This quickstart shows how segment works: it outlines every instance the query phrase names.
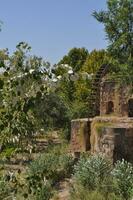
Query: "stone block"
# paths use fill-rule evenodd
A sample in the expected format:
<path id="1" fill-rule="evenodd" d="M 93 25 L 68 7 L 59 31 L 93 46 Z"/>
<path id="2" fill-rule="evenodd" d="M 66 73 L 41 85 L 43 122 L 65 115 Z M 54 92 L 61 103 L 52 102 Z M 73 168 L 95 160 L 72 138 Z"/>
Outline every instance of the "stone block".
<path id="1" fill-rule="evenodd" d="M 96 117 L 98 118 L 94 118 L 92 123 L 91 130 L 91 150 L 92 154 L 96 154 L 99 153 L 110 159 L 113 163 L 123 158 L 128 161 L 133 163 L 133 119 L 127 118 L 117 118 Z"/>
<path id="2" fill-rule="evenodd" d="M 71 151 L 74 153 L 89 151 L 90 149 L 90 126 L 91 120 L 87 118 L 83 119 L 79 119 L 73 120 L 71 122 Z"/>

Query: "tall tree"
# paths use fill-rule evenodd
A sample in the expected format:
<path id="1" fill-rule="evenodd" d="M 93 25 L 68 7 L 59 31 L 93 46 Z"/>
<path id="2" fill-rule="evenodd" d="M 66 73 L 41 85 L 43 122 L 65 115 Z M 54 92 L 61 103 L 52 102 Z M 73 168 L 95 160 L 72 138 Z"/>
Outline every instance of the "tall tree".
<path id="1" fill-rule="evenodd" d="M 100 67 L 101 65 L 109 62 L 109 58 L 108 53 L 104 50 L 96 50 L 94 49 L 93 51 L 89 53 L 85 62 L 82 67 L 81 71 L 82 71 L 86 72 L 90 74 L 93 73 L 93 74 L 97 72 L 97 71 Z"/>
<path id="2" fill-rule="evenodd" d="M 6 59 L 7 63 L 3 62 L 2 63 L 3 72 L 0 75 L 0 117 L 1 115 L 0 122 L 0 145 L 4 145 L 9 144 L 19 145 L 23 147 L 24 142 L 28 143 L 30 142 L 29 138 L 31 139 L 33 135 L 36 130 L 35 124 L 37 124 L 35 120 L 35 115 L 34 117 L 33 109 L 38 101 L 43 97 L 47 91 L 47 87 L 45 90 L 45 80 L 48 76 L 47 67 L 47 63 L 42 60 L 42 59 L 35 56 L 31 56 L 29 53 L 30 48 L 27 43 L 21 42 L 17 47 L 15 51 L 11 57 L 6 50 L 0 51 L 0 55 L 2 60 Z"/>
<path id="3" fill-rule="evenodd" d="M 133 58 L 133 0 L 107 0 L 107 11 L 94 12 L 93 15 L 98 21 L 104 24 L 105 28 L 105 30 L 109 44 L 108 49 L 111 54 L 114 58 L 118 59 L 120 63 L 123 63 L 132 62 Z"/>
<path id="4" fill-rule="evenodd" d="M 88 54 L 88 50 L 84 48 L 72 48 L 68 53 L 68 54 L 63 57 L 63 59 L 58 63 L 61 64 L 67 64 L 71 66 L 75 72 L 79 71 L 82 66 L 86 60 Z"/>

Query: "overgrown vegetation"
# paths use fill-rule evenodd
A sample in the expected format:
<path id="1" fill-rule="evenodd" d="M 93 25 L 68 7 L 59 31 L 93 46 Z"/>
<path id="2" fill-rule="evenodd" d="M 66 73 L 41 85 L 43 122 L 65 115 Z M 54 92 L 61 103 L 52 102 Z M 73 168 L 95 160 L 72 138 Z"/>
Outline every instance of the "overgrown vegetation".
<path id="1" fill-rule="evenodd" d="M 67 147 L 65 149 L 65 144 L 54 147 L 54 142 L 49 138 L 48 145 L 40 155 L 35 149 L 36 139 L 41 136 L 44 139 L 49 132 L 58 133 L 58 139 L 61 136 L 69 141 L 70 137 L 70 125 L 71 119 L 77 118 L 88 117 L 88 113 L 93 110 L 91 103 L 87 100 L 91 97 L 93 90 L 93 81 L 102 64 L 110 64 L 110 78 L 128 83 L 133 84 L 133 35 L 132 31 L 133 17 L 133 4 L 132 0 L 107 0 L 107 11 L 95 12 L 92 14 L 98 21 L 104 24 L 107 38 L 109 42 L 109 47 L 105 50 L 94 50 L 90 52 L 85 48 L 73 48 L 54 66 L 52 66 L 41 58 L 30 54 L 31 47 L 26 42 L 21 42 L 17 45 L 14 53 L 10 56 L 8 49 L 0 50 L 0 67 L 1 71 L 0 76 L 0 200 L 28 199 L 37 200 L 47 200 L 51 199 L 58 188 L 59 183 L 67 178 L 72 178 L 72 182 L 70 194 L 72 200 L 131 200 L 133 196 L 133 165 L 123 160 L 117 162 L 114 166 L 105 158 L 100 155 L 94 156 L 83 155 L 76 164 Z M 24 157 L 24 153 L 27 153 L 29 157 L 36 156 L 26 163 L 21 170 L 6 170 L 6 163 L 11 164 L 11 159 L 18 154 Z M 102 127 L 98 127 L 100 133 Z"/>
<path id="2" fill-rule="evenodd" d="M 20 199 L 28 199 L 43 200 L 41 199 L 49 200 L 57 189 L 58 184 L 62 179 L 69 178 L 73 172 L 74 160 L 72 156 L 68 154 L 68 148 L 63 145 L 64 146 L 60 145 L 55 147 L 50 147 L 45 153 L 41 155 L 37 158 L 30 164 L 25 172 L 21 172 L 21 170 L 16 171 L 18 172 L 13 172 L 9 171 L 4 173 L 0 180 L 1 187 L 0 190 L 0 199 L 2 200 L 7 198 L 11 200 L 15 198 Z"/>
<path id="3" fill-rule="evenodd" d="M 115 199 L 128 200 L 132 198 L 133 194 L 133 179 L 132 175 L 133 171 L 133 166 L 129 163 L 123 160 L 116 163 L 113 167 L 108 160 L 102 156 L 100 155 L 95 155 L 97 156 L 92 156 L 88 158 L 81 158 L 75 167 L 75 172 L 73 178 L 73 183 L 71 191 L 71 198 L 74 199 L 78 199 L 83 200 L 87 199 L 90 200 L 94 199 L 98 200 L 102 199 L 104 200 Z"/>

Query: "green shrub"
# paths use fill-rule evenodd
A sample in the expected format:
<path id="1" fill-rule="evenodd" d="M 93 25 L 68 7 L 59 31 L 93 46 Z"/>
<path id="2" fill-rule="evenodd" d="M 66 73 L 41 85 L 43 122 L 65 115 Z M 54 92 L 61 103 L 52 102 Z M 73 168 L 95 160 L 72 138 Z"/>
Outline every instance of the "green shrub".
<path id="1" fill-rule="evenodd" d="M 28 188 L 27 193 L 24 193 L 23 196 L 25 199 L 28 198 L 28 200 L 32 199 L 35 200 L 47 200 L 51 199 L 51 198 L 53 195 L 53 190 L 50 183 L 46 180 L 40 180 L 36 179 L 36 178 L 35 176 L 34 183 L 33 185 L 33 181 L 31 186 L 31 181 L 29 185 L 29 190 Z"/>
<path id="2" fill-rule="evenodd" d="M 117 163 L 116 163 L 114 168 L 112 172 L 112 174 L 114 178 L 114 185 L 119 194 L 123 197 L 124 200 L 130 200 L 133 195 L 133 167 L 131 163 L 129 163 L 123 159 L 122 161 L 117 161 Z"/>
<path id="3" fill-rule="evenodd" d="M 15 147 L 7 146 L 6 147 L 0 154 L 0 160 L 3 160 L 10 159 L 12 155 L 16 152 L 16 148 Z"/>
<path id="4" fill-rule="evenodd" d="M 52 189 L 50 185 L 51 184 L 46 183 L 48 184 L 42 186 L 41 188 L 37 190 L 36 198 L 34 199 L 39 200 L 49 200 L 52 196 Z"/>
<path id="5" fill-rule="evenodd" d="M 64 147 L 60 146 L 55 148 L 49 149 L 49 151 L 48 152 L 43 154 L 34 161 L 33 161 L 29 167 L 28 173 L 29 175 L 29 179 L 34 179 L 35 176 L 38 179 L 44 179 L 44 177 L 48 180 L 53 184 L 54 184 L 61 179 L 65 177 L 69 177 L 72 174 L 73 170 L 74 160 L 72 156 L 67 154 L 67 153 Z"/>
<path id="6" fill-rule="evenodd" d="M 52 196 L 52 193 L 54 189 L 54 186 L 62 179 L 68 177 L 72 174 L 73 171 L 74 159 L 69 155 L 64 151 L 66 151 L 64 147 L 61 146 L 54 148 L 49 148 L 49 150 L 45 153 L 43 154 L 30 164 L 28 172 L 27 182 L 28 180 L 29 189 L 33 195 L 34 193 L 36 197 L 37 195 L 37 200 L 41 200 L 41 198 L 45 195 L 47 196 L 46 200 L 48 200 L 48 198 Z M 47 183 L 44 188 L 44 182 L 46 182 Z M 51 185 L 53 188 L 53 190 L 51 190 Z"/>
<path id="7" fill-rule="evenodd" d="M 69 155 L 61 155 L 59 159 L 59 163 L 60 171 L 62 171 L 62 177 L 70 177 L 72 174 L 73 173 L 74 161 L 73 157 Z"/>
<path id="8" fill-rule="evenodd" d="M 29 179 L 34 181 L 34 179 L 41 180 L 45 179 L 43 178 L 45 177 L 47 179 L 53 181 L 51 182 L 57 181 L 57 174 L 58 176 L 57 171 L 59 159 L 58 156 L 53 155 L 48 153 L 45 154 L 41 155 L 39 158 L 32 162 L 30 166 L 29 167 Z"/>
<path id="9" fill-rule="evenodd" d="M 53 193 L 51 185 L 46 179 L 37 179 L 36 175 L 33 180 L 30 179 L 30 182 L 27 178 L 26 180 L 26 174 L 21 174 L 21 172 L 6 172 L 0 180 L 0 200 L 7 200 L 5 199 L 12 200 L 26 200 L 24 199 L 31 200 L 48 200 L 52 197 Z"/>
<path id="10" fill-rule="evenodd" d="M 0 200 L 3 200 L 5 198 L 9 198 L 11 195 L 11 189 L 2 176 L 0 179 Z"/>
<path id="11" fill-rule="evenodd" d="M 107 197 L 103 196 L 105 195 L 103 194 L 99 191 L 95 190 L 94 191 L 90 191 L 90 190 L 80 185 L 76 185 L 76 187 L 72 187 L 70 193 L 70 200 L 122 200 L 121 198 L 117 196 L 113 193 L 109 193 L 111 194 Z"/>
<path id="12" fill-rule="evenodd" d="M 81 158 L 75 167 L 75 172 L 74 177 L 76 181 L 77 182 L 82 185 L 92 190 L 101 186 L 101 184 L 102 184 L 109 173 L 111 169 L 111 166 L 109 162 L 104 157 L 99 155 L 94 155 L 96 156 L 90 156 L 90 158 L 88 159 L 85 157 Z"/>
<path id="13" fill-rule="evenodd" d="M 75 167 L 74 179 L 73 186 L 73 190 L 71 191 L 71 195 L 73 199 L 90 200 L 94 199 L 103 200 L 111 200 L 113 199 L 118 200 L 116 199 L 123 200 L 131 200 L 131 197 L 133 197 L 133 168 L 132 164 L 124 160 L 120 161 L 117 161 L 117 162 L 113 168 L 107 160 L 103 157 L 99 155 L 95 155 L 97 156 L 90 156 L 92 157 L 88 158 L 85 156 L 81 158 Z"/>

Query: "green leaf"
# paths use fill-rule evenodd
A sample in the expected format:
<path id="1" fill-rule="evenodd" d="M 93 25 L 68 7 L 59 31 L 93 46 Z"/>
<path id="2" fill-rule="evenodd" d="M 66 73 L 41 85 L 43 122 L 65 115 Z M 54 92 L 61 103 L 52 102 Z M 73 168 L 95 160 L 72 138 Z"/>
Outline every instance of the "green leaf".
<path id="1" fill-rule="evenodd" d="M 4 81 L 0 79 L 0 89 L 3 89 L 4 83 Z"/>
<path id="2" fill-rule="evenodd" d="M 42 95 L 41 91 L 38 91 L 36 95 L 37 98 L 41 98 L 42 96 Z"/>
<path id="3" fill-rule="evenodd" d="M 6 77 L 9 75 L 7 71 L 5 71 L 4 74 L 5 78 Z"/>

